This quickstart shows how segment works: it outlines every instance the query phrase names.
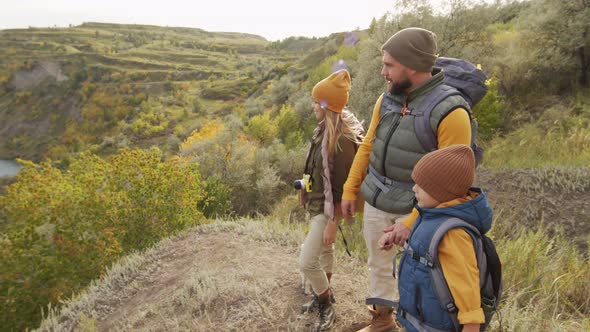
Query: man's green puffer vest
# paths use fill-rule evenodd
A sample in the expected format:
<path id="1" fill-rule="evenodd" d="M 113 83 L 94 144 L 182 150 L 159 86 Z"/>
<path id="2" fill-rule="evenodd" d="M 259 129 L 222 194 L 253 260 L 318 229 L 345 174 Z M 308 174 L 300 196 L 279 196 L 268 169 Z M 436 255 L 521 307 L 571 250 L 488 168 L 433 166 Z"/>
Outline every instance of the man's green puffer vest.
<path id="1" fill-rule="evenodd" d="M 375 132 L 372 151 L 370 155 L 368 173 L 363 182 L 360 191 L 366 201 L 377 209 L 391 213 L 406 214 L 410 212 L 414 205 L 414 195 L 412 188 L 414 184 L 411 178 L 412 170 L 420 158 L 430 151 L 424 151 L 416 135 L 414 127 L 414 116 L 420 116 L 423 111 L 419 109 L 420 103 L 426 99 L 431 91 L 437 86 L 443 83 L 443 74 L 440 70 L 435 68 L 434 76 L 418 88 L 412 91 L 407 95 L 390 95 L 392 102 L 388 110 L 382 110 L 380 120 Z M 440 121 L 451 111 L 457 108 L 469 109 L 467 102 L 460 96 L 454 95 L 445 99 L 436 106 L 431 113 L 430 124 L 434 133 L 436 133 Z M 405 97 L 408 101 L 406 115 L 401 114 Z M 383 96 L 382 103 L 387 97 Z"/>

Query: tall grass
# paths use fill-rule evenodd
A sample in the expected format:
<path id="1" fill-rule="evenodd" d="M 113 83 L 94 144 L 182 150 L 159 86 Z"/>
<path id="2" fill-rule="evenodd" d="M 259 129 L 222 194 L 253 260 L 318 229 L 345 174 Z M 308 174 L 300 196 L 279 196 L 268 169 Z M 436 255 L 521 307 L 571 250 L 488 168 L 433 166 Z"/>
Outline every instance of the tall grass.
<path id="1" fill-rule="evenodd" d="M 488 142 L 483 162 L 484 166 L 492 168 L 532 168 L 556 166 L 570 166 L 577 167 L 590 165 L 590 105 L 586 104 L 578 107 L 577 112 L 572 111 L 569 107 L 558 105 L 544 112 L 537 121 L 526 124 L 505 136 L 498 136 Z"/>
<path id="2" fill-rule="evenodd" d="M 590 329 L 590 265 L 588 253 L 580 253 L 572 241 L 559 232 L 551 237 L 544 226 L 533 232 L 525 228 L 515 228 L 505 223 L 494 229 L 497 247 L 503 266 L 504 295 L 500 310 L 501 324 L 498 319 L 492 326 L 495 330 L 522 331 L 586 331 Z"/>

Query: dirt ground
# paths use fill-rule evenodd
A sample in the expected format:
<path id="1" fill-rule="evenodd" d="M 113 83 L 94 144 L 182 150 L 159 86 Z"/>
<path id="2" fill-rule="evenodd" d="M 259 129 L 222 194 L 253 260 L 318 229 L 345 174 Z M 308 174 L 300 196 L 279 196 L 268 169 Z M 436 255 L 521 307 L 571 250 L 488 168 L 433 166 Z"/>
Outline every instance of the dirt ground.
<path id="1" fill-rule="evenodd" d="M 159 259 L 149 266 L 144 266 L 143 271 L 151 271 L 116 290 L 119 296 L 104 300 L 101 307 L 110 307 L 110 312 L 96 317 L 96 330 L 101 331 L 129 330 L 155 331 L 311 331 L 317 319 L 317 314 L 302 314 L 299 307 L 309 299 L 302 291 L 300 275 L 298 271 L 296 246 L 281 245 L 230 231 L 207 233 L 191 232 L 172 242 L 158 253 Z M 359 260 L 347 257 L 339 257 L 337 269 L 332 280 L 336 298 L 337 322 L 334 331 L 356 331 L 368 321 L 368 313 L 363 305 L 366 291 L 366 270 Z"/>

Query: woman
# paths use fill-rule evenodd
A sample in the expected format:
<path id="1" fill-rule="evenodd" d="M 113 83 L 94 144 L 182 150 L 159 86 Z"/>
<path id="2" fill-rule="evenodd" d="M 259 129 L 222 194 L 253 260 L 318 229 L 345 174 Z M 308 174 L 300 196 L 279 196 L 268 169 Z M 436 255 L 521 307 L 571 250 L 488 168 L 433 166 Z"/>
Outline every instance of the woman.
<path id="1" fill-rule="evenodd" d="M 334 259 L 334 246 L 336 232 L 341 213 L 340 203 L 344 185 L 358 146 L 362 140 L 364 131 L 361 124 L 352 113 L 344 108 L 348 100 L 351 80 L 348 71 L 343 69 L 338 71 L 316 84 L 312 91 L 314 113 L 318 123 L 314 133 L 306 161 L 304 175 L 309 177 L 311 188 L 305 187 L 301 188 L 302 202 L 311 216 L 309 232 L 304 242 L 299 259 L 301 271 L 310 282 L 314 293 L 314 301 L 307 307 L 312 308 L 318 303 L 320 322 L 316 330 L 323 331 L 329 329 L 333 326 L 336 314 L 332 305 L 333 299 L 330 286 Z"/>

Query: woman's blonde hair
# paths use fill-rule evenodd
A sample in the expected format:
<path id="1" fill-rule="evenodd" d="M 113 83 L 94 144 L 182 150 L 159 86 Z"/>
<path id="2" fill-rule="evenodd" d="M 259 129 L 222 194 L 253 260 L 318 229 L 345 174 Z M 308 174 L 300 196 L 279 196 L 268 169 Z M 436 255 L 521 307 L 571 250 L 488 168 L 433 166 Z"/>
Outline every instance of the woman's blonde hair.
<path id="1" fill-rule="evenodd" d="M 324 120 L 325 124 L 325 134 L 328 135 L 328 151 L 332 156 L 341 148 L 338 143 L 341 135 L 344 135 L 347 139 L 360 145 L 364 137 L 364 130 L 361 123 L 352 112 L 345 108 L 339 113 L 333 112 L 325 108 L 322 108 L 325 114 Z"/>

